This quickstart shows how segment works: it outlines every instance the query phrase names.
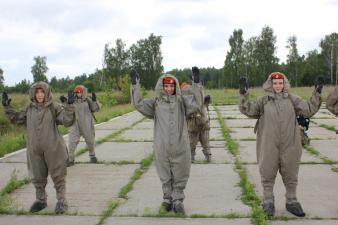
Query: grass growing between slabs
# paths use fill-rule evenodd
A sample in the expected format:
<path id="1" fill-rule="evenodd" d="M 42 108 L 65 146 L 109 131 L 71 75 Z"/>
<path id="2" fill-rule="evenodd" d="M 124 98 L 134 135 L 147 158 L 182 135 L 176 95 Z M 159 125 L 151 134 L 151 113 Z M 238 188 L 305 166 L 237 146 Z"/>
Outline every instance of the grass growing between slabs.
<path id="1" fill-rule="evenodd" d="M 142 175 L 148 170 L 152 163 L 154 159 L 154 154 L 150 154 L 140 162 L 140 166 L 134 172 L 134 173 L 127 184 L 121 188 L 118 194 L 118 198 L 128 199 L 127 195 L 133 188 L 134 183 L 141 178 Z M 109 204 L 107 208 L 104 212 L 100 218 L 99 222 L 95 225 L 103 225 L 106 219 L 111 216 L 116 208 L 120 205 L 120 201 L 118 200 L 112 200 Z"/>
<path id="2" fill-rule="evenodd" d="M 18 180 L 16 171 L 15 170 L 11 173 L 11 177 L 6 186 L 1 189 L 0 192 L 0 214 L 10 213 L 12 209 L 11 207 L 12 203 L 12 201 L 9 195 L 11 193 L 15 190 L 26 184 L 30 183 L 30 179 L 29 178 L 25 178 L 21 180 Z"/>
<path id="3" fill-rule="evenodd" d="M 145 117 L 135 122 L 131 125 L 125 128 L 119 129 L 119 130 L 112 133 L 104 137 L 103 138 L 96 141 L 95 142 L 96 145 L 98 145 L 108 141 L 114 138 L 115 138 L 125 131 L 132 128 L 133 127 L 139 123 L 140 123 L 147 119 Z M 75 155 L 76 157 L 81 155 L 88 151 L 88 148 L 87 147 L 80 149 Z"/>
<path id="4" fill-rule="evenodd" d="M 338 167 L 336 166 L 337 162 L 330 159 L 325 156 L 321 155 L 320 152 L 311 146 L 310 145 L 306 145 L 302 147 L 308 151 L 306 152 L 308 152 L 312 155 L 313 155 L 319 158 L 323 161 L 323 163 L 327 164 L 331 166 L 331 170 L 334 172 L 338 173 Z"/>
<path id="5" fill-rule="evenodd" d="M 254 186 L 248 179 L 247 171 L 244 164 L 240 160 L 238 156 L 239 152 L 237 142 L 231 138 L 230 129 L 226 126 L 223 118 L 222 117 L 220 112 L 216 106 L 214 111 L 216 111 L 221 128 L 228 150 L 232 155 L 234 159 L 236 171 L 238 172 L 240 179 L 239 187 L 240 185 L 242 192 L 241 199 L 243 203 L 251 207 L 251 215 L 250 213 L 251 222 L 256 225 L 267 225 L 267 219 L 261 206 L 261 202 L 257 195 L 255 191 Z"/>

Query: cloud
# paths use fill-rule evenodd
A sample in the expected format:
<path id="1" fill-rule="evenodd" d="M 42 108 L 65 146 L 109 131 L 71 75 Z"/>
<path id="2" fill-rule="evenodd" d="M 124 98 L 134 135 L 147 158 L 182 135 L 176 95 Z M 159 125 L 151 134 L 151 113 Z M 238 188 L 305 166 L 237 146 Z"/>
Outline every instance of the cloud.
<path id="1" fill-rule="evenodd" d="M 176 68 L 183 68 L 195 65 L 202 67 L 207 66 L 213 66 L 219 68 L 223 66 L 226 54 L 229 49 L 228 40 L 234 29 L 243 29 L 243 36 L 245 40 L 253 36 L 258 36 L 265 25 L 272 27 L 277 38 L 277 56 L 284 62 L 287 52 L 285 47 L 288 36 L 296 35 L 298 39 L 298 49 L 300 54 L 304 54 L 318 47 L 320 39 L 333 32 L 337 32 L 335 23 L 338 19 L 338 0 L 301 0 L 297 1 L 289 0 L 280 1 L 274 0 L 258 0 L 254 1 L 244 0 L 231 1 L 217 0 L 166 1 L 151 0 L 137 1 L 127 0 L 123 1 L 111 0 L 92 1 L 88 0 L 29 0 L 25 1 L 13 0 L 5 0 L 0 2 L 1 13 L 0 18 L 0 66 L 5 72 L 5 83 L 10 86 L 24 79 L 33 79 L 30 70 L 33 63 L 33 57 L 39 55 L 47 57 L 47 64 L 49 68 L 48 77 L 76 76 L 85 73 L 91 73 L 102 66 L 102 61 L 104 44 L 109 42 L 114 43 L 117 38 L 121 38 L 128 47 L 140 39 L 148 37 L 150 33 L 163 36 L 162 42 L 163 64 L 166 71 Z"/>

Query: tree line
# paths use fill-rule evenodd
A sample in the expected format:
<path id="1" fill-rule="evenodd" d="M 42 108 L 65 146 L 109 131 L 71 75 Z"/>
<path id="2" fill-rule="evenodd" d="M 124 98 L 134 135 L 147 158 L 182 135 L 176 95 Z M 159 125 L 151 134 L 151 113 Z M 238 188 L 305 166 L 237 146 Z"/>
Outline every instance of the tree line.
<path id="1" fill-rule="evenodd" d="M 250 86 L 260 86 L 265 80 L 268 74 L 274 71 L 284 72 L 288 77 L 293 86 L 311 86 L 317 76 L 323 76 L 327 84 L 337 84 L 338 80 L 338 33 L 332 33 L 323 37 L 319 43 L 320 51 L 312 50 L 303 55 L 299 54 L 297 46 L 297 36 L 290 36 L 286 41 L 286 47 L 288 51 L 286 62 L 280 63 L 280 59 L 276 55 L 276 35 L 271 27 L 265 25 L 258 36 L 254 36 L 244 41 L 242 29 L 235 29 L 228 40 L 230 48 L 225 54 L 224 66 L 221 68 L 200 68 L 202 76 L 202 81 L 207 88 L 237 88 L 239 77 L 243 76 L 248 79 Z M 162 37 L 151 34 L 147 38 L 139 40 L 128 48 L 122 39 L 117 39 L 113 45 L 110 43 L 105 44 L 103 54 L 103 66 L 90 74 L 83 74 L 70 78 L 69 76 L 59 79 L 54 75 L 49 81 L 46 76 L 48 69 L 47 62 L 47 58 L 43 56 L 34 57 L 34 64 L 31 69 L 33 77 L 33 82 L 42 80 L 43 81 L 49 82 L 54 91 L 63 92 L 73 88 L 79 84 L 84 84 L 91 91 L 123 90 L 125 86 L 129 83 L 128 73 L 131 68 L 135 68 L 139 73 L 141 78 L 141 85 L 147 89 L 153 89 L 159 76 L 163 73 L 162 56 L 161 47 L 162 41 Z M 166 72 L 176 76 L 181 82 L 186 81 L 190 82 L 191 72 L 189 67 L 184 69 L 175 69 Z M 6 87 L 7 91 L 20 92 L 27 92 L 31 84 L 29 80 L 22 80 L 21 82 L 11 87 Z M 4 89 L 4 72 L 0 67 L 0 89 Z"/>

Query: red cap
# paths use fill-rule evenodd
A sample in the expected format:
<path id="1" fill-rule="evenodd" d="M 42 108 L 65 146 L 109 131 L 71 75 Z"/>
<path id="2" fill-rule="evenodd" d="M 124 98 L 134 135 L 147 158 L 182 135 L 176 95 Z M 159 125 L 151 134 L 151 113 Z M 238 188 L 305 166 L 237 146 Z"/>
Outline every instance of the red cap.
<path id="1" fill-rule="evenodd" d="M 164 77 L 163 80 L 163 84 L 176 84 L 176 82 L 174 78 L 170 77 Z"/>
<path id="2" fill-rule="evenodd" d="M 76 86 L 74 90 L 75 93 L 83 93 L 83 88 L 80 86 Z"/>
<path id="3" fill-rule="evenodd" d="M 271 79 L 284 79 L 285 75 L 282 73 L 278 72 L 274 72 L 272 73 L 271 74 Z"/>
<path id="4" fill-rule="evenodd" d="M 186 82 L 182 82 L 184 83 L 181 83 L 180 88 L 183 89 L 188 88 L 188 84 Z"/>

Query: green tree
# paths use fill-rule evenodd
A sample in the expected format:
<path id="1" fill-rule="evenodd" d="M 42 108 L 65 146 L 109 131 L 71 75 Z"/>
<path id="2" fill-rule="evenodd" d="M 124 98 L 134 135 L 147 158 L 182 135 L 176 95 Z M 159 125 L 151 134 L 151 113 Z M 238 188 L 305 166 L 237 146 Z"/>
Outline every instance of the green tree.
<path id="1" fill-rule="evenodd" d="M 331 85 L 335 83 L 337 86 L 338 78 L 338 35 L 337 33 L 333 33 L 329 35 L 324 36 L 326 37 L 320 41 L 321 53 L 324 57 L 327 68 L 327 73 L 328 75 L 329 73 Z"/>
<path id="2" fill-rule="evenodd" d="M 256 49 L 257 47 L 257 37 L 252 37 L 245 41 L 243 48 L 243 53 L 245 68 L 245 75 L 248 80 L 249 84 L 251 83 L 257 85 L 256 83 L 253 83 L 253 78 L 259 75 L 258 72 L 258 68 L 257 70 L 258 64 L 256 55 L 257 51 Z"/>
<path id="3" fill-rule="evenodd" d="M 304 61 L 302 68 L 302 76 L 301 81 L 302 85 L 309 86 L 313 86 L 314 82 L 318 76 L 323 76 L 327 70 L 325 63 L 325 57 L 321 54 L 319 54 L 317 50 L 313 50 L 313 51 L 308 52 L 306 57 L 303 61 Z M 326 76 L 326 80 L 330 80 L 328 76 Z"/>
<path id="4" fill-rule="evenodd" d="M 3 76 L 4 71 L 0 68 L 0 90 L 2 90 L 4 86 L 4 74 Z"/>
<path id="5" fill-rule="evenodd" d="M 161 46 L 162 40 L 162 36 L 157 36 L 152 33 L 148 38 L 144 39 L 138 40 L 136 44 L 133 44 L 130 48 L 130 54 L 131 66 L 137 70 L 140 75 L 141 83 L 145 88 L 149 89 L 154 88 L 158 78 L 163 71 L 162 60 Z"/>
<path id="6" fill-rule="evenodd" d="M 275 45 L 276 41 L 276 37 L 274 34 L 273 29 L 268 26 L 263 27 L 263 28 L 261 33 L 257 40 L 257 44 L 256 49 L 255 56 L 257 59 L 258 69 L 260 73 L 257 78 L 256 76 L 255 78 L 260 84 L 264 82 L 268 74 L 269 74 L 274 71 L 275 68 L 278 63 L 278 59 L 275 55 L 276 51 L 276 47 Z"/>
<path id="7" fill-rule="evenodd" d="M 38 57 L 34 57 L 35 64 L 31 67 L 31 74 L 32 72 L 34 82 L 41 81 L 49 82 L 48 81 L 46 75 L 48 68 L 46 62 L 47 58 L 45 56 L 41 57 L 42 56 L 36 56 Z"/>
<path id="8" fill-rule="evenodd" d="M 238 80 L 240 76 L 244 75 L 245 73 L 245 67 L 244 58 L 243 45 L 244 41 L 242 36 L 243 34 L 242 28 L 237 30 L 234 30 L 232 35 L 230 36 L 229 41 L 230 49 L 227 53 L 224 66 L 225 76 L 230 82 L 230 87 L 234 87 Z"/>
<path id="9" fill-rule="evenodd" d="M 115 47 L 110 47 L 109 44 L 105 44 L 104 55 L 104 63 L 103 68 L 104 76 L 109 77 L 113 82 L 113 88 L 120 90 L 122 89 L 122 78 L 125 73 L 127 73 L 130 67 L 129 62 L 129 52 L 125 49 L 126 45 L 125 44 L 121 39 L 117 39 L 115 43 Z"/>
<path id="10" fill-rule="evenodd" d="M 290 36 L 287 41 L 287 45 L 286 47 L 289 51 L 287 57 L 287 61 L 288 73 L 290 81 L 297 87 L 298 85 L 299 75 L 299 71 L 300 57 L 298 53 L 297 44 L 297 40 L 296 36 Z"/>

